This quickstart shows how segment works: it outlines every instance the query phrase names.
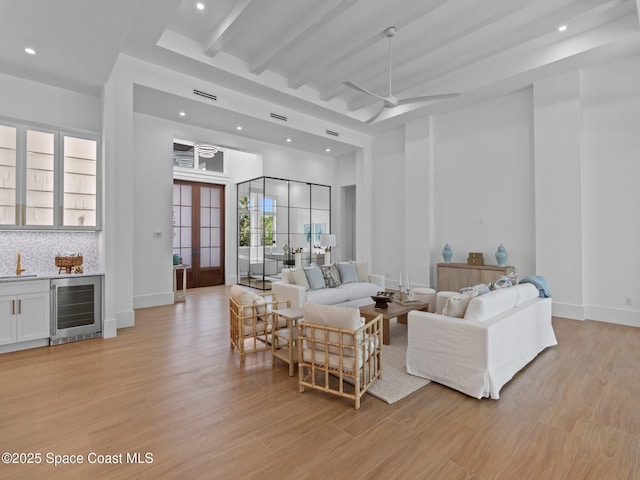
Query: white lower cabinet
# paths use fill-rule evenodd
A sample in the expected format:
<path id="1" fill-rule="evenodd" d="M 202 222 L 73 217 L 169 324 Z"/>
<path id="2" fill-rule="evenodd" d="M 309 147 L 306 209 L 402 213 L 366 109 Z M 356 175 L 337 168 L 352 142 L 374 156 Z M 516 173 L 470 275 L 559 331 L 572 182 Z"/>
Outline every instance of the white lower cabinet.
<path id="1" fill-rule="evenodd" d="M 0 285 L 0 353 L 43 345 L 47 345 L 50 334 L 50 305 L 49 282 L 41 280 L 10 282 Z"/>

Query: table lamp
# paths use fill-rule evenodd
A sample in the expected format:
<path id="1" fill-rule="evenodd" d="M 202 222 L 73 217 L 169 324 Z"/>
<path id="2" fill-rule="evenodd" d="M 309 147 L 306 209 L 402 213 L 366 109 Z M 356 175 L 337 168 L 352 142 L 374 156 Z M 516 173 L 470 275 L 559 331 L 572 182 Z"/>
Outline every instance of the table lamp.
<path id="1" fill-rule="evenodd" d="M 325 247 L 325 257 L 324 261 L 325 265 L 329 265 L 331 262 L 331 248 L 336 246 L 336 234 L 320 234 L 320 244 Z"/>

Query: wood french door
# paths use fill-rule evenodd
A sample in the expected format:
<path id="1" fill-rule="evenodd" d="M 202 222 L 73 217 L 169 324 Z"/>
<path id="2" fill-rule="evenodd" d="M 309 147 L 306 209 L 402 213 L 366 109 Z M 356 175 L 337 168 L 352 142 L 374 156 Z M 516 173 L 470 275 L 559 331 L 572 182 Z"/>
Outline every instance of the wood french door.
<path id="1" fill-rule="evenodd" d="M 224 209 L 225 187 L 222 185 L 174 180 L 173 202 L 174 218 L 174 228 L 173 253 L 179 255 L 183 264 L 189 265 L 187 272 L 187 288 L 191 288 L 220 285 L 225 284 L 225 248 Z M 181 288 L 182 278 L 178 279 L 178 288 Z"/>

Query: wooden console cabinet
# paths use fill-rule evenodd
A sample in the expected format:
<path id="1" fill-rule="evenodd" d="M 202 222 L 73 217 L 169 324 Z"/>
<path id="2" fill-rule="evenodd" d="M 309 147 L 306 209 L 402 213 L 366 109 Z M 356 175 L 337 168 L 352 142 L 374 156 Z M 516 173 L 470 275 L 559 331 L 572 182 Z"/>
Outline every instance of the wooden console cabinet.
<path id="1" fill-rule="evenodd" d="M 461 263 L 437 263 L 437 291 L 453 291 L 457 292 L 462 288 L 472 286 L 483 283 L 489 283 L 497 281 L 501 276 L 505 276 L 514 272 L 514 266 L 508 266 L 502 267 L 495 265 L 472 265 Z"/>

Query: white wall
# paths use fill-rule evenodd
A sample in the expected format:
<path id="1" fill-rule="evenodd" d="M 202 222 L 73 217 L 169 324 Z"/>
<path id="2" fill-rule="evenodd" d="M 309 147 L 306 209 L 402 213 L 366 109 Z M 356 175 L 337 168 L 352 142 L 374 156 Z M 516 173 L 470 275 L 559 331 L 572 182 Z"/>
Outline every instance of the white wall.
<path id="1" fill-rule="evenodd" d="M 553 315 L 584 319 L 583 225 L 582 204 L 582 110 L 580 96 L 579 73 L 575 71 L 564 75 L 539 82 L 534 86 L 536 223 L 536 271 L 548 278 L 553 296 Z"/>
<path id="2" fill-rule="evenodd" d="M 432 257 L 434 263 L 442 261 L 441 251 L 445 243 L 449 243 L 453 251 L 452 262 L 466 263 L 468 252 L 482 252 L 485 264 L 496 264 L 495 252 L 499 244 L 503 244 L 508 252 L 507 264 L 514 266 L 521 275 L 535 273 L 534 187 L 533 166 L 532 112 L 532 95 L 529 89 L 479 105 L 439 116 L 435 120 L 434 134 L 435 188 L 435 244 Z"/>
<path id="3" fill-rule="evenodd" d="M 38 122 L 54 126 L 61 126 L 94 132 L 100 132 L 102 128 L 102 103 L 100 98 L 63 89 L 11 76 L 0 74 L 0 115 L 21 119 L 31 122 Z"/>
<path id="4" fill-rule="evenodd" d="M 581 71 L 580 81 L 583 117 L 583 158 L 584 274 L 585 310 L 586 318 L 596 319 L 640 326 L 640 256 L 638 252 L 640 244 L 640 223 L 638 209 L 640 202 L 640 100 L 640 56 L 607 65 Z"/>
<path id="5" fill-rule="evenodd" d="M 385 275 L 389 287 L 397 287 L 400 270 L 406 270 L 405 259 L 405 219 L 404 214 L 405 192 L 405 132 L 403 126 L 376 136 L 373 141 L 373 193 L 372 206 L 373 214 L 372 231 L 373 245 L 372 250 L 373 264 L 371 269 L 372 273 Z"/>
<path id="6" fill-rule="evenodd" d="M 217 145 L 228 143 L 245 144 L 246 148 L 263 152 L 260 154 L 230 150 L 225 151 L 225 177 L 213 182 L 226 184 L 226 259 L 225 266 L 227 283 L 235 283 L 237 267 L 236 259 L 237 231 L 236 225 L 237 183 L 264 175 L 281 178 L 331 185 L 335 176 L 336 159 L 311 154 L 299 150 L 252 141 L 244 141 L 241 136 L 229 140 L 231 135 L 137 113 L 133 117 L 134 125 L 133 172 L 134 176 L 133 277 L 134 308 L 173 303 L 171 258 L 172 250 L 172 199 L 173 169 L 172 160 L 173 142 L 175 138 L 204 141 Z M 160 232 L 160 238 L 154 237 L 154 232 Z"/>

